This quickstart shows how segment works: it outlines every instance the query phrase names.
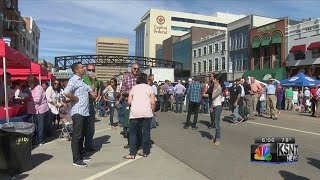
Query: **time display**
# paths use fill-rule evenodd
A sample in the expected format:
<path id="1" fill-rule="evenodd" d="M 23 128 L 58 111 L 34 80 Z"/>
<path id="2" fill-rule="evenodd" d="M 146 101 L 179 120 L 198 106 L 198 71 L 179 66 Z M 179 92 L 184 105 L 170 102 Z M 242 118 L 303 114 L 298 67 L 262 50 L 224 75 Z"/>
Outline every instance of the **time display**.
<path id="1" fill-rule="evenodd" d="M 260 138 L 255 138 L 255 143 L 295 143 L 295 138 L 293 137 L 258 137 Z"/>

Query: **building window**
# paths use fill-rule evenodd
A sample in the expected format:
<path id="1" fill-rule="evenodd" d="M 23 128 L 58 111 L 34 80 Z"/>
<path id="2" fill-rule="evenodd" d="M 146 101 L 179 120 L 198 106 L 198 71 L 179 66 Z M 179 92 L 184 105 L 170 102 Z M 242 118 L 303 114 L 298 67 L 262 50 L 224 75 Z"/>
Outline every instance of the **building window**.
<path id="1" fill-rule="evenodd" d="M 183 22 L 189 23 L 200 24 L 214 26 L 227 27 L 227 24 L 214 22 L 199 20 L 185 18 L 175 17 L 171 17 L 171 19 L 172 21 Z"/>
<path id="2" fill-rule="evenodd" d="M 201 70 L 201 62 L 198 62 L 198 71 L 200 74 Z"/>
<path id="3" fill-rule="evenodd" d="M 222 46 L 222 51 L 225 51 L 225 44 L 226 44 L 224 40 L 221 44 Z"/>
<path id="4" fill-rule="evenodd" d="M 207 66 L 206 61 L 203 61 L 203 67 L 204 71 L 202 72 L 206 72 L 206 69 L 207 68 L 206 64 Z"/>
<path id="5" fill-rule="evenodd" d="M 197 57 L 196 54 L 196 50 L 193 50 L 193 56 L 194 58 Z"/>
<path id="6" fill-rule="evenodd" d="M 294 59 L 296 60 L 300 60 L 305 59 L 305 53 L 301 51 L 297 51 L 299 52 L 295 52 L 294 55 Z"/>
<path id="7" fill-rule="evenodd" d="M 222 61 L 221 59 L 222 63 L 222 70 L 226 70 L 226 62 L 225 57 L 222 57 Z"/>
<path id="8" fill-rule="evenodd" d="M 196 63 L 193 63 L 193 73 L 196 74 Z"/>
<path id="9" fill-rule="evenodd" d="M 176 26 L 171 26 L 171 30 L 179 31 L 190 32 L 191 30 L 191 28 L 188 28 Z"/>
<path id="10" fill-rule="evenodd" d="M 320 56 L 320 48 L 316 49 L 312 49 L 312 58 L 319 58 Z"/>
<path id="11" fill-rule="evenodd" d="M 209 54 L 212 54 L 213 50 L 213 46 L 211 45 L 209 45 Z"/>
<path id="12" fill-rule="evenodd" d="M 219 65 L 218 60 L 218 58 L 216 58 L 215 61 L 215 71 L 218 71 L 219 67 L 218 69 L 218 63 Z"/>
<path id="13" fill-rule="evenodd" d="M 203 55 L 206 55 L 207 53 L 207 47 L 204 47 L 203 50 Z"/>
<path id="14" fill-rule="evenodd" d="M 201 49 L 198 49 L 198 57 L 201 57 Z"/>
<path id="15" fill-rule="evenodd" d="M 209 61 L 209 72 L 212 72 L 213 70 L 213 63 L 211 58 Z"/>
<path id="16" fill-rule="evenodd" d="M 218 44 L 216 42 L 215 47 L 215 52 L 218 52 Z"/>

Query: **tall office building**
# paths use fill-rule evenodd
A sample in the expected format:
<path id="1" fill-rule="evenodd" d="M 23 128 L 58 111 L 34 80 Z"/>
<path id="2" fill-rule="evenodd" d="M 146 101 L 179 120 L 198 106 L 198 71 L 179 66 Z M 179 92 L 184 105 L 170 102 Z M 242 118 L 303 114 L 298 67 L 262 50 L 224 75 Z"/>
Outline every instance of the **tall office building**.
<path id="1" fill-rule="evenodd" d="M 242 15 L 237 15 L 225 13 L 218 12 L 211 16 L 178 12 L 164 10 L 150 9 L 141 19 L 141 21 L 137 27 L 133 30 L 136 32 L 136 43 L 135 56 L 141 56 L 155 58 L 156 56 L 156 46 L 162 44 L 164 40 L 169 38 L 172 36 L 182 36 L 190 32 L 192 27 L 206 28 L 210 29 L 223 30 L 227 30 L 227 24 L 246 16 Z"/>
<path id="2" fill-rule="evenodd" d="M 96 40 L 96 54 L 99 55 L 107 55 L 124 56 L 128 56 L 129 52 L 129 42 L 128 38 L 124 38 L 104 37 L 97 37 Z M 127 67 L 117 66 L 97 66 L 96 69 L 96 73 L 97 77 L 100 81 L 104 81 L 104 82 L 109 80 L 116 75 L 117 75 L 126 71 L 127 71 Z"/>

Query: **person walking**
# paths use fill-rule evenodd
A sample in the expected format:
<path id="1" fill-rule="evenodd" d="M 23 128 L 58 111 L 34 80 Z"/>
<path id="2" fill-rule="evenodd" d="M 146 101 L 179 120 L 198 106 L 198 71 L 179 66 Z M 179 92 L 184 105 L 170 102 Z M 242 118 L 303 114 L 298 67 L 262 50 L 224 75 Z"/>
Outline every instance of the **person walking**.
<path id="1" fill-rule="evenodd" d="M 110 125 L 112 129 L 116 129 L 116 125 L 115 127 L 113 119 L 114 117 L 115 106 L 116 100 L 117 80 L 115 78 L 111 78 L 110 81 L 110 85 L 107 86 L 103 91 L 104 97 L 107 103 L 107 105 L 109 109 L 110 121 Z"/>
<path id="2" fill-rule="evenodd" d="M 48 120 L 49 120 L 49 116 L 48 112 L 49 110 L 49 106 L 48 106 L 45 92 L 42 86 L 38 84 L 38 80 L 34 76 L 30 75 L 27 79 L 27 83 L 31 89 L 31 93 L 28 98 L 25 98 L 25 101 L 27 101 L 28 107 L 28 114 L 31 115 L 36 125 L 36 145 L 40 146 L 43 145 L 44 141 L 44 137 L 46 133 L 45 126 L 46 125 Z"/>
<path id="3" fill-rule="evenodd" d="M 174 112 L 178 113 L 182 113 L 183 103 L 184 98 L 184 94 L 186 89 L 181 83 L 181 80 L 178 80 L 178 84 L 174 87 L 174 94 L 176 101 L 176 111 Z"/>
<path id="4" fill-rule="evenodd" d="M 194 111 L 194 120 L 192 125 L 191 125 L 193 130 L 198 129 L 197 125 L 196 127 L 198 116 L 200 103 L 201 101 L 201 94 L 202 88 L 201 83 L 200 83 L 198 78 L 197 78 L 194 80 L 196 81 L 191 84 L 190 85 L 188 89 L 187 94 L 189 97 L 189 104 L 187 117 L 186 122 L 184 126 L 184 129 L 188 129 L 189 125 L 190 127 L 190 121 L 191 115 Z"/>
<path id="5" fill-rule="evenodd" d="M 269 78 L 269 81 L 267 85 L 267 92 L 266 90 L 267 96 L 267 100 L 268 112 L 271 119 L 275 120 L 279 119 L 278 118 L 276 111 L 276 100 L 277 100 L 275 95 L 276 91 L 276 88 L 277 84 L 280 84 L 280 81 L 277 80 L 272 78 Z"/>
<path id="6" fill-rule="evenodd" d="M 310 92 L 311 96 L 310 94 L 311 100 L 311 108 L 312 116 L 315 116 L 316 110 L 316 105 L 318 97 L 317 90 L 318 92 L 319 86 L 317 83 L 311 90 Z"/>
<path id="7" fill-rule="evenodd" d="M 73 124 L 73 131 L 72 135 L 71 146 L 73 158 L 73 165 L 79 167 L 86 167 L 88 166 L 85 162 L 91 161 L 91 158 L 85 156 L 83 144 L 85 135 L 88 128 L 88 119 L 90 115 L 89 112 L 89 92 L 94 98 L 97 94 L 93 91 L 96 89 L 94 80 L 90 75 L 89 77 L 92 83 L 91 86 L 88 85 L 83 81 L 82 76 L 86 73 L 84 68 L 81 63 L 75 63 L 71 66 L 72 72 L 73 70 L 74 75 L 69 81 L 66 88 L 64 89 L 64 93 L 65 97 L 69 99 L 71 105 L 70 114 Z"/>
<path id="8" fill-rule="evenodd" d="M 138 84 L 132 88 L 129 94 L 128 100 L 128 104 L 131 105 L 131 109 L 129 117 L 130 119 L 130 128 L 129 132 L 130 140 L 130 151 L 129 155 L 122 157 L 125 159 L 135 159 L 137 152 L 138 143 L 139 139 L 139 133 L 142 132 L 142 144 L 143 152 L 137 154 L 140 156 L 147 157 L 150 153 L 151 146 L 150 137 L 150 128 L 151 120 L 153 116 L 153 113 L 155 109 L 155 99 L 154 92 L 151 86 L 147 84 L 147 75 L 143 73 L 138 75 L 136 83 Z"/>
<path id="9" fill-rule="evenodd" d="M 276 92 L 277 100 L 277 104 L 278 116 L 281 112 L 282 108 L 282 104 L 284 96 L 284 92 L 282 87 L 280 83 L 279 85 L 278 83 Z"/>
<path id="10" fill-rule="evenodd" d="M 243 99 L 244 107 L 247 107 L 249 110 L 249 115 L 248 119 L 250 120 L 254 120 L 255 118 L 253 116 L 252 99 L 252 97 L 251 92 L 252 94 L 251 86 L 249 80 L 249 78 L 245 78 L 245 83 L 244 81 L 243 86 L 245 94 Z"/>
<path id="11" fill-rule="evenodd" d="M 215 75 L 213 83 L 214 84 L 214 88 L 212 94 L 212 104 L 210 110 L 210 112 L 212 112 L 214 116 L 214 120 L 215 126 L 214 124 L 215 131 L 215 135 L 212 141 L 214 144 L 215 145 L 220 145 L 221 133 L 221 129 L 220 125 L 222 108 L 222 98 L 223 94 L 222 93 L 222 89 L 221 85 L 223 82 L 220 74 L 218 75 L 219 74 Z"/>
<path id="12" fill-rule="evenodd" d="M 289 88 L 285 90 L 285 110 L 292 110 L 292 109 L 293 105 L 292 107 L 293 97 L 293 92 L 292 87 L 289 87 Z"/>

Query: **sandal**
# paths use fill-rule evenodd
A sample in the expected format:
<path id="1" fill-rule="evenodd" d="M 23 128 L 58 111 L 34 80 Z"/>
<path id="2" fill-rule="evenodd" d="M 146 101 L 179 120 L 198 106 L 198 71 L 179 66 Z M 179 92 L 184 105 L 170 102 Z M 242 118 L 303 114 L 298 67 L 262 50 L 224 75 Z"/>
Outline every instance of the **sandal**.
<path id="1" fill-rule="evenodd" d="M 143 157 L 147 157 L 149 155 L 142 153 L 138 153 L 138 155 Z"/>
<path id="2" fill-rule="evenodd" d="M 135 156 L 127 155 L 128 156 L 123 156 L 124 159 L 129 159 L 127 160 L 134 159 L 135 159 Z"/>

